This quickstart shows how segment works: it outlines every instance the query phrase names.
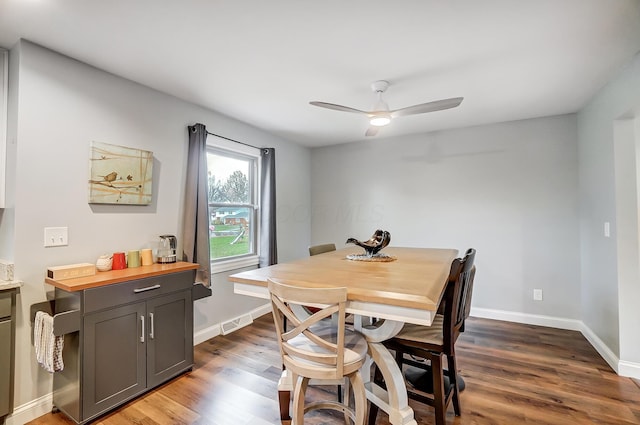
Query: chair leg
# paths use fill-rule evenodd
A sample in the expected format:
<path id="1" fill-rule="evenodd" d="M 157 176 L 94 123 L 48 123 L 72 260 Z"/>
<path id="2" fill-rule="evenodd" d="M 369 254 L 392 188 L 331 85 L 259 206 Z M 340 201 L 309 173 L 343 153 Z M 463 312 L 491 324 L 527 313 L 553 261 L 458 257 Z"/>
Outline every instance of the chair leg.
<path id="1" fill-rule="evenodd" d="M 304 419 L 305 397 L 306 390 L 309 382 L 309 378 L 305 377 L 299 376 L 295 384 L 294 391 L 292 422 L 291 425 L 304 425 Z"/>
<path id="2" fill-rule="evenodd" d="M 397 364 L 402 371 L 402 366 L 404 362 L 404 353 L 400 350 L 395 350 L 395 359 Z"/>
<path id="3" fill-rule="evenodd" d="M 447 356 L 448 369 L 448 373 L 450 384 L 453 387 L 449 390 L 452 391 L 452 400 L 456 417 L 461 415 L 460 403 L 459 398 L 459 393 L 457 373 L 457 366 L 456 362 L 455 355 Z"/>
<path id="4" fill-rule="evenodd" d="M 281 421 L 287 421 L 291 420 L 289 407 L 291 400 L 291 391 L 278 391 L 278 395 L 280 410 L 280 417 Z"/>
<path id="5" fill-rule="evenodd" d="M 355 418 L 354 425 L 365 425 L 365 420 L 367 416 L 366 412 L 367 408 L 367 402 L 365 389 L 363 380 L 361 375 L 359 371 L 354 373 L 349 376 L 349 382 L 350 382 L 354 398 L 354 402 Z"/>
<path id="6" fill-rule="evenodd" d="M 339 394 L 339 403 L 341 403 L 348 407 L 350 404 L 350 387 L 352 387 L 350 378 L 342 380 L 346 383 L 342 386 L 338 386 Z M 345 424 L 350 424 L 350 419 L 349 412 L 345 410 L 344 415 Z"/>
<path id="7" fill-rule="evenodd" d="M 435 412 L 436 425 L 445 425 L 446 421 L 446 407 L 445 398 L 446 396 L 444 386 L 442 359 L 442 354 L 432 353 L 431 360 L 433 383 L 433 394 L 434 398 L 433 401 Z"/>

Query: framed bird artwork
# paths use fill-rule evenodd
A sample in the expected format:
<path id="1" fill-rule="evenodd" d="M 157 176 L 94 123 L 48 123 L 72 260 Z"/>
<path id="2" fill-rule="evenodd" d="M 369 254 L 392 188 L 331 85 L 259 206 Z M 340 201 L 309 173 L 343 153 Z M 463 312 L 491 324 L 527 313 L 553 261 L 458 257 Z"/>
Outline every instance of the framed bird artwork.
<path id="1" fill-rule="evenodd" d="M 152 199 L 152 178 L 153 152 L 138 149 L 92 141 L 90 149 L 89 203 L 94 204 L 150 205 Z"/>

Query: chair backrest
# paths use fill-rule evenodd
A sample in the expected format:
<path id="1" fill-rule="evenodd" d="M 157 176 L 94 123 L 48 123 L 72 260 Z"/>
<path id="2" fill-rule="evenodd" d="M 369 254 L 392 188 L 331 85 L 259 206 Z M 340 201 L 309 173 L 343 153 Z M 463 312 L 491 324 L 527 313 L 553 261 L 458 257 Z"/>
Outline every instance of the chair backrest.
<path id="1" fill-rule="evenodd" d="M 345 322 L 345 309 L 347 298 L 347 289 L 343 287 L 335 288 L 306 288 L 290 285 L 269 279 L 268 286 L 270 294 L 275 325 L 284 365 L 297 373 L 296 368 L 300 364 L 299 360 L 335 367 L 335 374 L 326 378 L 339 378 L 343 376 L 344 364 L 345 327 L 338 325 Z M 312 305 L 319 308 L 310 316 L 303 319 L 298 318 L 292 309 L 293 305 L 307 306 Z M 334 314 L 339 315 L 336 321 L 324 321 L 322 326 L 317 326 L 325 331 L 328 325 L 333 326 L 332 332 L 314 333 L 313 325 Z M 288 322 L 290 330 L 286 330 L 283 325 L 285 318 Z"/>
<path id="2" fill-rule="evenodd" d="M 474 262 L 476 251 L 472 248 L 467 250 L 464 257 L 456 259 L 452 262 L 450 273 L 443 301 L 445 304 L 444 308 L 443 337 L 445 349 L 449 352 L 453 352 L 454 345 L 459 335 L 464 329 L 465 319 L 469 317 L 475 270 Z"/>
<path id="3" fill-rule="evenodd" d="M 312 256 L 327 252 L 334 251 L 336 250 L 336 247 L 334 243 L 327 243 L 329 244 L 324 244 L 312 246 L 309 247 L 309 255 Z"/>

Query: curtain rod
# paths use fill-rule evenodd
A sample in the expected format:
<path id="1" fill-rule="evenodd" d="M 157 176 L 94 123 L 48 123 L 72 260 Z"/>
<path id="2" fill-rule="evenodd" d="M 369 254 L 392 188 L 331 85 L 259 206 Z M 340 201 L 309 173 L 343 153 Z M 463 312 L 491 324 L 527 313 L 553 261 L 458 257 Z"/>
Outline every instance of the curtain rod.
<path id="1" fill-rule="evenodd" d="M 260 150 L 263 149 L 246 143 L 242 142 L 223 136 L 207 131 L 206 131 L 208 135 L 212 135 L 223 139 L 237 143 Z"/>

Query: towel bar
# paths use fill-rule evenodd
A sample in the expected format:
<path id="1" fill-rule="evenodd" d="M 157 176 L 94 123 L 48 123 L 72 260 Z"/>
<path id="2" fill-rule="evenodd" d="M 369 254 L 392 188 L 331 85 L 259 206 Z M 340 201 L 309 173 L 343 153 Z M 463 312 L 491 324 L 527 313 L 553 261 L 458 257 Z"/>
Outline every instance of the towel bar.
<path id="1" fill-rule="evenodd" d="M 80 310 L 72 310 L 61 312 L 57 314 L 53 314 L 55 301 L 51 300 L 38 303 L 31 305 L 30 310 L 30 319 L 32 326 L 35 321 L 35 316 L 38 311 L 43 311 L 53 316 L 53 334 L 56 336 L 60 336 L 80 330 L 81 317 Z"/>
<path id="2" fill-rule="evenodd" d="M 194 301 L 200 299 L 211 296 L 212 295 L 212 291 L 210 287 L 206 286 L 203 282 L 195 282 L 192 289 L 192 297 Z"/>

